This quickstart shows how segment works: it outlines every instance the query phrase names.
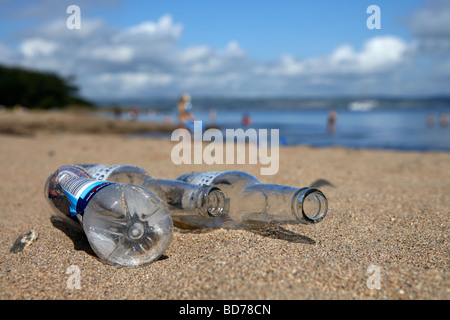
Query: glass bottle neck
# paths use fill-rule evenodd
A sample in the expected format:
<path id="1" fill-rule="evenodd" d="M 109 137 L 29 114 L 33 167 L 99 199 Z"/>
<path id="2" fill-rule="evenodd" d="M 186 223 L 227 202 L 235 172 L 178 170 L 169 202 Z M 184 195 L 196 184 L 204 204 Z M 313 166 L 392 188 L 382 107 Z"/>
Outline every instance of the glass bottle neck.
<path id="1" fill-rule="evenodd" d="M 149 177 L 144 181 L 143 186 L 156 194 L 167 204 L 174 210 L 181 209 L 176 211 L 172 211 L 174 215 L 195 214 L 204 217 L 216 217 L 227 211 L 227 202 L 221 190 L 216 187 L 191 185 L 192 184 L 179 181 L 160 179 L 154 179 Z"/>
<path id="2" fill-rule="evenodd" d="M 269 184 L 254 184 L 248 186 L 243 190 L 239 204 L 239 208 L 233 208 L 233 210 L 241 210 L 241 219 L 245 221 L 270 222 L 290 223 L 295 222 L 299 222 L 307 224 L 320 222 L 325 216 L 327 211 L 327 201 L 323 193 L 316 189 L 312 188 L 297 188 L 279 185 Z"/>

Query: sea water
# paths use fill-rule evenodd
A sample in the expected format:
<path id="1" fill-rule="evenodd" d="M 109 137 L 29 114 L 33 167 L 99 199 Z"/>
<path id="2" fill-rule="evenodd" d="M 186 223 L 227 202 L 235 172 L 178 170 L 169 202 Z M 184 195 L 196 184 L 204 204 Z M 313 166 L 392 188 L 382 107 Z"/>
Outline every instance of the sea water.
<path id="1" fill-rule="evenodd" d="M 425 151 L 450 151 L 450 125 L 442 126 L 439 121 L 439 117 L 444 114 L 450 117 L 450 110 L 446 108 L 430 108 L 424 107 L 409 109 L 387 108 L 364 111 L 354 111 L 346 109 L 336 110 L 337 118 L 334 133 L 329 133 L 327 125 L 329 110 L 322 109 L 316 110 L 246 110 L 246 112 L 234 108 L 222 110 L 215 108 L 215 116 L 212 120 L 209 110 L 193 110 L 197 119 L 203 121 L 205 127 L 216 127 L 221 130 L 242 128 L 267 129 L 279 129 L 280 145 L 305 145 L 317 147 L 340 146 L 354 148 L 385 149 Z M 144 113 L 140 112 L 138 121 L 147 121 L 160 122 L 170 120 L 176 123 L 176 113 Z M 149 133 L 145 136 L 169 138 L 171 134 Z M 246 126 L 242 122 L 244 114 L 248 115 L 251 121 L 250 125 Z M 430 115 L 434 118 L 434 124 L 430 125 L 427 120 Z"/>

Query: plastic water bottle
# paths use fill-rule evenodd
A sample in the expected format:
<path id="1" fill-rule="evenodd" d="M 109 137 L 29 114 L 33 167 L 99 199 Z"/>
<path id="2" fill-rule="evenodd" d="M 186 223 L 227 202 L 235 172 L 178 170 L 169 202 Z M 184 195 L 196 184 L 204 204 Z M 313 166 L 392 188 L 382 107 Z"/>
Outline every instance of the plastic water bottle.
<path id="1" fill-rule="evenodd" d="M 209 223 L 214 223 L 214 219 L 208 218 L 215 218 L 227 212 L 229 205 L 222 191 L 217 187 L 196 185 L 176 180 L 160 179 L 152 178 L 150 174 L 144 169 L 140 167 L 127 165 L 87 164 L 76 164 L 82 168 L 94 179 L 123 183 L 129 183 L 141 186 L 149 190 L 159 196 L 166 204 L 169 208 L 175 225 L 184 228 L 189 227 L 186 221 L 194 221 L 207 219 Z"/>
<path id="2" fill-rule="evenodd" d="M 81 225 L 93 250 L 99 258 L 109 264 L 115 264 L 125 266 L 136 266 L 152 262 L 159 258 L 166 250 L 171 242 L 173 225 L 169 210 L 163 201 L 153 193 L 139 186 L 91 179 L 85 171 L 75 166 L 63 166 L 49 176 L 45 186 L 45 195 L 51 205 L 56 211 L 73 220 L 77 220 Z"/>
<path id="3" fill-rule="evenodd" d="M 225 172 L 210 172 L 190 173 L 179 176 L 176 180 L 182 181 L 193 184 L 219 187 L 230 200 L 230 205 L 229 212 L 218 218 L 215 223 L 221 227 L 228 228 L 234 228 L 272 222 L 281 223 L 299 223 L 310 224 L 320 222 L 326 215 L 328 208 L 327 198 L 320 190 L 313 188 L 296 188 L 287 186 L 272 184 L 263 184 L 255 177 L 247 173 L 239 171 L 227 171 Z M 197 221 L 198 227 L 203 227 Z"/>

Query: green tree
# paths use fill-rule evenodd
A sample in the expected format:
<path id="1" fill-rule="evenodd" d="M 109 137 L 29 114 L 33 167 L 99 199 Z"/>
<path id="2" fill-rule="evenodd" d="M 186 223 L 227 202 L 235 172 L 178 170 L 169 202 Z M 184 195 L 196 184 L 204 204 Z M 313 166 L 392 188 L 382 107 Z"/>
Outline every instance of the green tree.
<path id="1" fill-rule="evenodd" d="M 13 106 L 19 104 L 31 109 L 63 108 L 72 105 L 92 106 L 92 104 L 78 96 L 78 88 L 70 83 L 74 78 L 64 79 L 55 74 L 34 71 L 17 68 L 6 67 L 0 65 L 0 104 L 7 106 Z"/>

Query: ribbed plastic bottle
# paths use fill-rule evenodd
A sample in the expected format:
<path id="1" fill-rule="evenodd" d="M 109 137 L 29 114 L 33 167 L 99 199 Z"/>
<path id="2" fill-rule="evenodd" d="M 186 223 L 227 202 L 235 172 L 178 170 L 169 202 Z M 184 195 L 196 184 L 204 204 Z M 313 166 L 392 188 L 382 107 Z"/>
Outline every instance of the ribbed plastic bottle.
<path id="1" fill-rule="evenodd" d="M 172 216 L 173 222 L 176 226 L 184 228 L 189 227 L 184 221 L 208 219 L 210 224 L 219 216 L 227 211 L 229 205 L 222 191 L 218 188 L 214 186 L 208 186 L 196 185 L 180 181 L 164 179 L 155 179 L 144 169 L 140 167 L 128 165 L 86 164 L 76 164 L 88 173 L 90 177 L 95 179 L 123 183 L 129 183 L 141 186 L 149 190 L 157 195 L 164 201 L 169 208 Z"/>
<path id="2" fill-rule="evenodd" d="M 166 250 L 171 242 L 173 225 L 168 207 L 159 197 L 138 185 L 116 183 L 91 179 L 85 171 L 75 166 L 63 166 L 50 175 L 45 185 L 45 196 L 54 210 L 58 213 L 80 223 L 95 254 L 102 260 L 108 264 L 125 266 L 137 266 L 153 262 L 159 258 Z"/>
<path id="3" fill-rule="evenodd" d="M 308 187 L 298 188 L 274 184 L 263 184 L 255 177 L 247 173 L 240 171 L 224 171 L 220 172 L 208 172 L 190 173 L 179 176 L 176 180 L 198 185 L 215 186 L 222 190 L 226 198 L 230 200 L 230 205 L 229 212 L 216 219 L 215 224 L 225 228 L 236 228 L 244 226 L 257 225 L 273 222 L 282 223 L 299 223 L 310 224 L 320 222 L 326 215 L 328 208 L 327 198 L 320 190 Z M 190 221 L 199 227 L 203 226 L 203 221 Z"/>

